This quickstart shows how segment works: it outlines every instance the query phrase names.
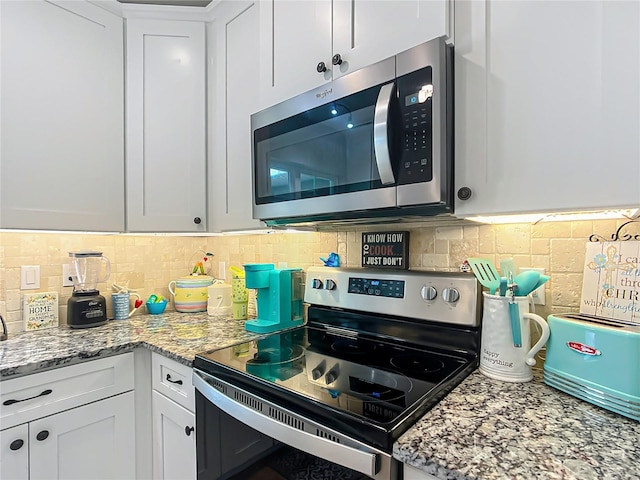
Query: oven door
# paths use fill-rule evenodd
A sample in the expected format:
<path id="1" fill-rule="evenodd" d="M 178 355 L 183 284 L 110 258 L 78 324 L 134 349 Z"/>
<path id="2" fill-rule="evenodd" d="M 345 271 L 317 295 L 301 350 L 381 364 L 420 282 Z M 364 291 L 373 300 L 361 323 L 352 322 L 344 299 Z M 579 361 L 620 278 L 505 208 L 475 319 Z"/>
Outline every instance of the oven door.
<path id="1" fill-rule="evenodd" d="M 342 434 L 301 416 L 281 406 L 272 403 L 199 370 L 194 369 L 193 383 L 197 391 L 211 404 L 236 420 L 277 441 L 291 446 L 301 451 L 339 465 L 343 466 L 377 480 L 395 480 L 398 476 L 398 462 L 391 457 L 390 452 L 384 452 Z M 207 426 L 200 424 L 204 415 L 196 409 L 196 421 L 199 432 L 207 432 Z M 198 450 L 201 444 L 207 445 L 207 439 L 203 438 L 199 441 Z M 198 454 L 199 463 L 203 462 L 200 450 Z M 199 464 L 199 478 L 206 478 L 200 473 L 201 468 Z"/>

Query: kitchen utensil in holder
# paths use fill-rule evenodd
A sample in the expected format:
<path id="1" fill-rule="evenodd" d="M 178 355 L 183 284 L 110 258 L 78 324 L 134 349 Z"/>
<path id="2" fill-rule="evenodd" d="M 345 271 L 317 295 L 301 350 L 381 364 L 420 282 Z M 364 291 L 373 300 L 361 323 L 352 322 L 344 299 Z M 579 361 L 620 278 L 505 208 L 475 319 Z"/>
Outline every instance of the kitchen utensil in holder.
<path id="1" fill-rule="evenodd" d="M 248 264 L 244 266 L 246 277 L 246 287 L 257 289 L 257 319 L 245 321 L 245 330 L 260 333 L 266 333 L 301 325 L 303 321 L 303 271 L 299 269 L 288 269 L 276 270 L 273 264 Z"/>
<path id="2" fill-rule="evenodd" d="M 484 300 L 482 324 L 480 366 L 479 371 L 488 377 L 510 382 L 527 382 L 533 378 L 531 367 L 536 363 L 534 356 L 545 344 L 549 337 L 549 328 L 545 320 L 540 316 L 530 312 L 530 303 L 529 297 L 504 297 L 483 292 Z M 514 347 L 510 315 L 510 303 L 514 299 L 517 303 L 521 336 L 521 347 Z M 531 339 L 529 320 L 535 321 L 542 328 L 542 335 L 536 344 L 530 349 Z"/>

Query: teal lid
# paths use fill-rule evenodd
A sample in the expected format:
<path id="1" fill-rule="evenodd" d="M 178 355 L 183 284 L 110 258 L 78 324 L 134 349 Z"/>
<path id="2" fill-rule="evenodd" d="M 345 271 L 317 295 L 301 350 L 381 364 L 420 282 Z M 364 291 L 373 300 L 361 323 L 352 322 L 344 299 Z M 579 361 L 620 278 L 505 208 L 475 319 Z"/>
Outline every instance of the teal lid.
<path id="1" fill-rule="evenodd" d="M 262 263 L 260 264 L 247 264 L 243 265 L 244 268 L 246 272 L 255 272 L 268 270 L 272 270 L 275 268 L 274 264 L 268 263 Z"/>

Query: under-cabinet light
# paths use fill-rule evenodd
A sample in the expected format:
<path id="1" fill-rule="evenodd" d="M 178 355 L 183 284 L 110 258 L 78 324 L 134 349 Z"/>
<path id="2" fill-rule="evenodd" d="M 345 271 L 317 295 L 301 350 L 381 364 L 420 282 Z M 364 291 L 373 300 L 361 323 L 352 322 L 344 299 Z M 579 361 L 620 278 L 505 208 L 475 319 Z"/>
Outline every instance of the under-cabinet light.
<path id="1" fill-rule="evenodd" d="M 614 210 L 583 212 L 564 212 L 506 215 L 484 216 L 473 216 L 465 217 L 465 219 L 480 223 L 491 224 L 530 223 L 568 221 L 602 220 L 611 219 L 635 219 L 639 217 L 640 213 L 640 209 L 624 209 L 622 210 Z"/>

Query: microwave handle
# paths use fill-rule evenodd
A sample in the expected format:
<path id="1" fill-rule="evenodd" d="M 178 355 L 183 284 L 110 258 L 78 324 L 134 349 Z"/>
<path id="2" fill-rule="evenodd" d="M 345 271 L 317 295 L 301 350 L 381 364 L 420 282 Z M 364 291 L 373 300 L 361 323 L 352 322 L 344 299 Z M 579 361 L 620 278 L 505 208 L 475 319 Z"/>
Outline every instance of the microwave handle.
<path id="1" fill-rule="evenodd" d="M 387 185 L 396 183 L 390 159 L 387 132 L 387 125 L 390 101 L 393 93 L 394 82 L 382 86 L 378 95 L 375 107 L 374 116 L 374 151 L 376 163 L 380 178 L 383 185 Z"/>

